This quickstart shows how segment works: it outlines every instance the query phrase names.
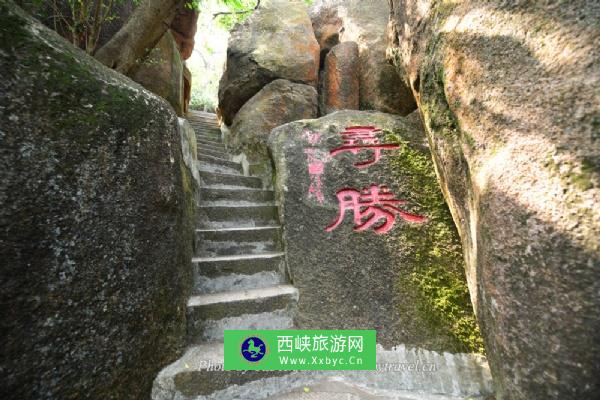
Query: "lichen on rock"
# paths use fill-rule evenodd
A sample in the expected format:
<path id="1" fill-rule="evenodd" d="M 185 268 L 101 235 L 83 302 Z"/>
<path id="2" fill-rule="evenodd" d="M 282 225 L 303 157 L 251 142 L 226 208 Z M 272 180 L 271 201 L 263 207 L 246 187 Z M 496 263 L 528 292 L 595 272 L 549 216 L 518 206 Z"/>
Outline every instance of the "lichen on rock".
<path id="1" fill-rule="evenodd" d="M 3 228 L 0 235 L 2 326 L 4 356 L 0 364 L 5 398 L 147 398 L 156 372 L 181 353 L 185 329 L 185 306 L 191 283 L 191 259 L 193 240 L 193 183 L 183 161 L 175 114 L 166 102 L 123 76 L 108 69 L 37 22 L 10 1 L 2 0 L 0 4 L 0 144 L 0 224 Z"/>

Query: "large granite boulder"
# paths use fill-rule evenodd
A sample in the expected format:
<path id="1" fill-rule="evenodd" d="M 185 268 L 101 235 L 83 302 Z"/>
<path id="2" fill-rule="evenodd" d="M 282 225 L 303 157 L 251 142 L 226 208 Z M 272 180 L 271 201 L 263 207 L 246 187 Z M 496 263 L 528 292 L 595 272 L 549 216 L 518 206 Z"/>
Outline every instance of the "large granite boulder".
<path id="1" fill-rule="evenodd" d="M 288 268 L 294 285 L 300 293 L 295 324 L 302 329 L 377 329 L 379 342 L 386 346 L 404 344 L 445 351 L 482 351 L 482 346 L 469 297 L 459 239 L 438 184 L 418 114 L 406 118 L 377 112 L 340 111 L 315 120 L 296 121 L 276 128 L 271 134 L 269 143 L 276 169 L 275 189 L 279 200 Z M 379 145 L 384 149 L 360 148 Z"/>
<path id="2" fill-rule="evenodd" d="M 599 136 L 600 48 L 598 44 L 598 23 L 600 12 L 597 3 L 580 0 L 543 8 L 531 2 L 467 1 L 452 4 L 423 0 L 393 1 L 391 35 L 396 41 L 390 52 L 414 93 L 426 125 L 441 185 L 463 240 L 470 289 L 482 328 L 490 363 L 498 388 L 498 399 L 584 399 L 600 398 L 600 240 L 600 149 Z"/>
<path id="3" fill-rule="evenodd" d="M 358 45 L 354 42 L 344 42 L 333 47 L 326 57 L 324 69 L 322 74 L 322 78 L 320 97 L 320 112 L 322 116 L 336 111 L 347 109 L 359 109 L 359 92 L 360 70 L 358 58 Z"/>
<path id="4" fill-rule="evenodd" d="M 155 374 L 179 355 L 185 334 L 185 306 L 191 283 L 191 259 L 193 239 L 193 181 L 183 159 L 176 117 L 167 103 L 128 79 L 103 66 L 5 0 L 0 0 L 0 177 L 0 260 L 0 329 L 2 340 L 0 367 L 2 399 L 148 399 Z"/>
<path id="5" fill-rule="evenodd" d="M 376 110 L 384 112 L 405 115 L 413 111 L 416 107 L 414 99 L 410 91 L 386 59 L 387 37 L 386 28 L 389 17 L 389 6 L 387 0 L 371 0 L 367 2 L 363 0 L 317 0 L 309 11 L 316 37 L 321 46 L 322 58 L 336 43 L 336 39 L 340 42 L 354 41 L 359 45 L 360 81 L 360 110 Z"/>
<path id="6" fill-rule="evenodd" d="M 171 104 L 178 115 L 184 115 L 184 81 L 183 77 L 184 67 L 182 58 L 179 51 L 178 46 L 170 31 L 167 31 L 155 47 L 138 65 L 133 68 L 130 74 L 131 78 L 149 90 L 165 99 Z"/>
<path id="7" fill-rule="evenodd" d="M 317 117 L 318 102 L 316 89 L 311 86 L 278 79 L 268 84 L 247 102 L 239 111 L 233 121 L 230 134 L 226 136 L 226 143 L 232 153 L 244 153 L 248 161 L 253 164 L 270 163 L 268 153 L 267 143 L 270 132 L 276 127 L 292 121 Z"/>
<path id="8" fill-rule="evenodd" d="M 195 36 L 197 28 L 197 24 L 199 15 L 199 10 L 188 7 L 188 3 L 184 3 L 180 9 L 177 12 L 170 26 L 170 31 L 173 36 L 176 43 L 177 43 L 182 59 L 187 60 L 192 54 L 195 43 Z"/>
<path id="9" fill-rule="evenodd" d="M 306 7 L 301 0 L 263 0 L 257 11 L 243 23 L 236 26 L 231 33 L 228 45 L 226 67 L 219 85 L 219 111 L 225 123 L 229 126 L 239 109 L 266 84 L 276 79 L 281 78 L 300 83 L 316 86 L 318 78 L 319 58 L 319 46 L 315 38 Z"/>
<path id="10" fill-rule="evenodd" d="M 343 23 L 338 14 L 338 7 L 334 7 L 330 1 L 326 7 L 323 2 L 317 1 L 314 7 L 310 8 L 309 13 L 313 27 L 314 33 L 320 47 L 321 53 L 321 62 L 323 62 L 326 55 L 333 47 L 340 43 L 340 35 L 343 31 Z"/>

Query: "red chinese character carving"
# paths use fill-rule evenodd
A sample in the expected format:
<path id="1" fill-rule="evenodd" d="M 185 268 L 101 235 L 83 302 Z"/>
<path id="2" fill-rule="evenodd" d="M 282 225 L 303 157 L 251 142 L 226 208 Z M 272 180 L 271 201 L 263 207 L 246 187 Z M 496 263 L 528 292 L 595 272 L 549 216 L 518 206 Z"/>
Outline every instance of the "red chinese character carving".
<path id="1" fill-rule="evenodd" d="M 305 132 L 304 130 L 304 136 L 309 143 L 314 146 L 315 145 L 320 141 L 321 137 L 321 133 L 309 131 L 310 130 L 306 130 Z"/>
<path id="2" fill-rule="evenodd" d="M 307 156 L 308 162 L 308 170 L 310 178 L 309 195 L 312 194 L 316 197 L 319 203 L 323 204 L 324 200 L 324 196 L 322 192 L 322 185 L 321 176 L 324 170 L 325 162 L 329 156 L 327 153 L 324 153 L 318 149 L 314 148 L 306 148 L 304 151 Z"/>
<path id="3" fill-rule="evenodd" d="M 330 151 L 331 157 L 344 152 L 350 152 L 356 155 L 362 150 L 369 149 L 373 151 L 373 158 L 367 161 L 353 164 L 358 168 L 365 168 L 379 161 L 381 156 L 381 151 L 386 150 L 399 148 L 399 144 L 381 144 L 379 138 L 375 135 L 382 131 L 374 126 L 354 126 L 348 127 L 341 134 L 343 138 L 343 145 L 335 149 Z"/>
<path id="4" fill-rule="evenodd" d="M 343 222 L 346 211 L 352 211 L 354 215 L 354 231 L 363 231 L 375 225 L 378 221 L 382 220 L 384 222 L 374 227 L 375 233 L 380 234 L 386 233 L 392 228 L 398 214 L 404 220 L 409 222 L 422 223 L 426 221 L 426 217 L 408 213 L 397 208 L 398 205 L 402 205 L 408 202 L 403 200 L 394 199 L 394 194 L 384 185 L 371 185 L 370 188 L 365 188 L 361 191 L 354 189 L 346 189 L 340 190 L 337 194 L 339 205 L 339 215 L 337 220 L 325 229 L 329 232 L 335 229 Z"/>

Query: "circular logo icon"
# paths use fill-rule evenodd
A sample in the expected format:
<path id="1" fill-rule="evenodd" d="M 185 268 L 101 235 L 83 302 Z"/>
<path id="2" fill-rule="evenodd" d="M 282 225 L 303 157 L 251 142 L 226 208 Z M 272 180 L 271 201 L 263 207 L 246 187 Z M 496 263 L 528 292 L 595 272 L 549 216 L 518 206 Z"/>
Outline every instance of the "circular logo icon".
<path id="1" fill-rule="evenodd" d="M 253 362 L 257 362 L 261 360 L 265 355 L 267 350 L 264 341 L 257 337 L 250 337 L 242 342 L 241 349 L 241 353 L 244 358 L 248 361 Z"/>

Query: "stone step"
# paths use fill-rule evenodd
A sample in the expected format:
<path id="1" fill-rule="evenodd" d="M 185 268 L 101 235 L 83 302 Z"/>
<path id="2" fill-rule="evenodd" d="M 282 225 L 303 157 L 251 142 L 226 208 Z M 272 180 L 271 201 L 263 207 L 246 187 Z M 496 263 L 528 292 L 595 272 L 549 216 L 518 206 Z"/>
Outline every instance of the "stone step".
<path id="1" fill-rule="evenodd" d="M 203 242 L 227 242 L 234 241 L 239 243 L 271 241 L 276 242 L 279 240 L 280 234 L 280 226 L 262 226 L 258 227 L 240 227 L 228 228 L 196 229 L 196 239 L 199 246 Z"/>
<path id="2" fill-rule="evenodd" d="M 274 201 L 274 193 L 272 190 L 252 189 L 229 189 L 206 187 L 202 187 L 200 196 L 203 201 L 216 201 L 241 200 L 253 202 L 269 202 Z"/>
<path id="3" fill-rule="evenodd" d="M 204 335 L 204 331 L 209 321 L 215 321 L 248 315 L 272 312 L 279 310 L 292 310 L 296 305 L 298 298 L 298 290 L 290 285 L 281 284 L 268 287 L 235 291 L 230 291 L 198 295 L 191 296 L 188 300 L 187 307 L 188 335 L 191 341 L 196 341 Z M 252 317 L 249 317 L 248 321 L 252 321 Z"/>
<path id="4" fill-rule="evenodd" d="M 252 274 L 265 271 L 283 271 L 285 259 L 283 252 L 271 252 L 273 253 L 253 254 L 247 254 L 231 256 L 207 257 L 196 257 L 192 259 L 195 276 L 200 275 L 211 278 L 217 277 L 229 274 Z"/>
<path id="5" fill-rule="evenodd" d="M 193 120 L 189 120 L 192 125 L 197 125 L 206 126 L 215 129 L 219 129 L 219 125 L 216 121 L 212 120 L 204 119 L 191 119 Z"/>
<path id="6" fill-rule="evenodd" d="M 199 379 L 238 379 L 225 374 L 208 377 L 197 372 L 202 369 L 206 370 L 220 364 L 223 356 L 222 344 L 207 343 L 197 350 L 190 348 L 182 358 L 162 371 L 154 383 L 152 399 L 219 400 L 249 399 L 256 400 L 311 400 L 377 400 L 480 400 L 493 398 L 493 381 L 485 358 L 474 354 L 460 354 L 440 353 L 402 345 L 390 350 L 377 346 L 377 362 L 383 369 L 379 371 L 295 371 L 288 374 L 244 380 L 236 380 L 237 384 L 212 385 L 208 388 Z M 177 376 L 181 373 L 198 374 L 194 376 Z M 155 396 L 170 391 L 168 396 L 159 397 Z M 426 366 L 428 372 L 418 371 Z"/>
<path id="7" fill-rule="evenodd" d="M 281 377 L 291 373 L 286 371 L 223 371 L 223 362 L 224 356 L 223 343 L 213 342 L 190 347 L 181 358 L 162 370 L 154 381 L 151 396 L 152 400 L 178 399 L 182 400 L 201 399 L 220 399 L 218 392 L 228 388 L 240 386 L 248 383 L 273 377 Z M 223 400 L 236 398 L 241 399 L 254 400 L 261 397 L 254 397 L 251 393 L 244 396 L 223 398 Z"/>
<path id="8" fill-rule="evenodd" d="M 217 120 L 216 118 L 197 116 L 196 116 L 187 119 L 191 122 L 200 123 L 211 124 L 217 126 L 219 125 Z"/>
<path id="9" fill-rule="evenodd" d="M 198 135 L 208 135 L 211 137 L 215 137 L 220 140 L 221 136 L 222 133 L 220 128 L 216 126 L 204 125 L 203 124 L 191 123 L 191 124 L 195 131 Z"/>
<path id="10" fill-rule="evenodd" d="M 283 276 L 279 271 L 263 271 L 253 274 L 233 274 L 223 275 L 216 277 L 209 277 L 199 274 L 194 277 L 194 281 L 193 294 L 206 294 L 217 293 L 225 291 L 237 291 L 264 288 L 285 283 Z"/>
<path id="11" fill-rule="evenodd" d="M 188 118 L 188 122 L 192 123 L 206 124 L 218 127 L 219 126 L 218 121 L 214 118 L 195 117 L 193 118 Z"/>
<path id="12" fill-rule="evenodd" d="M 198 140 L 218 142 L 219 144 L 223 144 L 221 137 L 220 131 L 210 131 L 202 129 L 194 128 L 196 133 L 196 138 L 197 142 Z"/>
<path id="13" fill-rule="evenodd" d="M 220 158 L 204 154 L 201 151 L 198 155 L 198 160 L 200 161 L 200 165 L 206 164 L 211 165 L 216 165 L 221 166 L 241 174 L 243 173 L 243 166 L 238 162 L 231 161 L 227 159 Z"/>
<path id="14" fill-rule="evenodd" d="M 268 203 L 264 205 L 248 205 L 240 206 L 230 205 L 218 206 L 214 205 L 208 206 L 201 206 L 197 208 L 197 219 L 199 226 L 224 227 L 232 227 L 236 226 L 243 227 L 274 225 L 278 223 L 278 214 L 277 207 L 273 204 Z"/>
<path id="15" fill-rule="evenodd" d="M 199 171 L 203 172 L 214 173 L 237 174 L 241 175 L 241 171 L 239 169 L 220 164 L 210 163 L 203 161 L 199 160 L 197 164 Z"/>
<path id="16" fill-rule="evenodd" d="M 222 143 L 218 144 L 206 143 L 202 143 L 197 140 L 197 147 L 198 151 L 200 151 L 204 149 L 209 150 L 224 152 L 228 152 L 227 151 L 225 147 Z"/>
<path id="17" fill-rule="evenodd" d="M 315 380 L 315 382 L 307 381 L 295 388 L 290 387 L 281 391 L 282 393 L 267 397 L 265 400 L 484 400 L 488 396 L 456 396 L 444 394 L 429 393 L 419 390 L 385 390 L 357 385 L 350 381 L 344 381 L 344 376 L 337 377 L 333 376 L 328 379 Z M 222 394 L 220 398 L 224 400 L 228 398 L 226 394 Z M 303 383 L 296 381 L 296 384 Z"/>
<path id="18" fill-rule="evenodd" d="M 205 241 L 198 244 L 196 250 L 196 256 L 201 257 L 208 257 L 232 255 L 255 254 L 261 254 L 267 252 L 277 252 L 281 250 L 281 246 L 279 241 L 265 241 L 239 242 L 229 241 L 217 242 Z"/>
<path id="19" fill-rule="evenodd" d="M 229 160 L 230 155 L 227 152 L 223 151 L 210 149 L 206 148 L 203 148 L 198 150 L 198 159 L 199 159 L 203 156 L 208 156 L 222 159 Z"/>
<path id="20" fill-rule="evenodd" d="M 205 185 L 209 185 L 214 188 L 225 187 L 230 187 L 249 188 L 258 189 L 262 188 L 262 183 L 261 178 L 245 176 L 237 174 L 217 173 L 200 171 L 200 175 L 202 180 Z"/>
<path id="21" fill-rule="evenodd" d="M 223 146 L 223 142 L 220 140 L 214 139 L 216 140 L 209 139 L 205 136 L 199 135 L 197 133 L 196 138 L 198 145 L 198 147 L 202 147 L 202 145 L 219 146 Z"/>
<path id="22" fill-rule="evenodd" d="M 247 314 L 215 320 L 209 319 L 198 322 L 196 335 L 188 339 L 190 343 L 199 343 L 215 341 L 223 341 L 224 334 L 224 330 L 248 330 L 267 329 L 271 330 L 278 329 L 294 329 L 293 316 L 293 311 L 296 307 L 291 307 L 288 309 L 283 309 L 261 313 L 251 314 Z"/>
<path id="23" fill-rule="evenodd" d="M 193 124 L 198 124 L 205 125 L 217 128 L 219 127 L 219 125 L 217 121 L 213 119 L 201 118 L 192 118 L 194 119 L 189 119 L 190 123 Z"/>

